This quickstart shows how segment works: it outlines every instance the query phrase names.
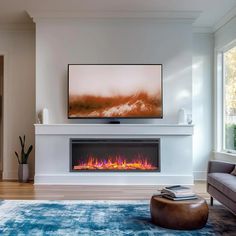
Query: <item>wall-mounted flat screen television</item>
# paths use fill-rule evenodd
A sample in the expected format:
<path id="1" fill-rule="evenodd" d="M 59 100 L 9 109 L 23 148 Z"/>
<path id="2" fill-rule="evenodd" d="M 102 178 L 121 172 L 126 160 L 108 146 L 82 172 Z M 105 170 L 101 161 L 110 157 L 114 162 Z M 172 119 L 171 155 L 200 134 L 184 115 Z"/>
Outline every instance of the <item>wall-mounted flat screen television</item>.
<path id="1" fill-rule="evenodd" d="M 163 111 L 162 86 L 162 65 L 158 64 L 137 64 L 133 65 L 127 64 L 122 65 L 106 64 L 70 64 L 68 67 L 68 119 L 89 118 L 162 118 Z"/>

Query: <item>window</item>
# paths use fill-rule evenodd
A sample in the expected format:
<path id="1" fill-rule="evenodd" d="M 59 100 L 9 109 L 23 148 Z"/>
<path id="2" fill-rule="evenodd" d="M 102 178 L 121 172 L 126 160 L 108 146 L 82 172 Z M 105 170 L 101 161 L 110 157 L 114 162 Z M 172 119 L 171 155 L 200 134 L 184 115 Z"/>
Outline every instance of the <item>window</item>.
<path id="1" fill-rule="evenodd" d="M 231 152 L 235 152 L 236 154 L 236 46 L 233 47 L 223 52 L 223 137 L 223 149 L 226 151 Z"/>

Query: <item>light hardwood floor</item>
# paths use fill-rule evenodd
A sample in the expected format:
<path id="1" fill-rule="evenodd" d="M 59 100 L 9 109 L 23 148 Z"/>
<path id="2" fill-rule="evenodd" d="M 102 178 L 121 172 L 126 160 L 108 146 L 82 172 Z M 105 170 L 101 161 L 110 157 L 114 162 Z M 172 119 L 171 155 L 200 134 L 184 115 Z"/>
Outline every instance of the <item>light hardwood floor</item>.
<path id="1" fill-rule="evenodd" d="M 16 199 L 35 200 L 33 199 L 42 200 L 149 200 L 153 194 L 157 193 L 157 189 L 161 189 L 163 186 L 61 186 L 57 185 L 47 186 L 34 186 L 33 183 L 20 183 L 11 181 L 2 181 L 0 184 L 0 199 Z M 209 200 L 209 196 L 206 191 L 206 182 L 199 181 L 194 184 L 193 188 L 194 192 L 203 197 Z"/>

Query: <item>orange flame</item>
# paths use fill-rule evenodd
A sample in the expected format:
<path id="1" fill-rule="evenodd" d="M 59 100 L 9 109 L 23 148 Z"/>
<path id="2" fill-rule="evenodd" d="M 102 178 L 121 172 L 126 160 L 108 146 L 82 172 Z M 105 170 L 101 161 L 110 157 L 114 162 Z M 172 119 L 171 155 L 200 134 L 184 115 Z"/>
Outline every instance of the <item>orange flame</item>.
<path id="1" fill-rule="evenodd" d="M 106 160 L 99 160 L 98 158 L 90 156 L 88 159 L 88 161 L 74 166 L 73 169 L 76 170 L 153 170 L 157 169 L 157 168 L 148 162 L 147 158 L 140 158 L 140 156 L 136 159 L 129 162 L 126 161 L 126 159 L 119 156 L 114 157 L 110 157 Z"/>

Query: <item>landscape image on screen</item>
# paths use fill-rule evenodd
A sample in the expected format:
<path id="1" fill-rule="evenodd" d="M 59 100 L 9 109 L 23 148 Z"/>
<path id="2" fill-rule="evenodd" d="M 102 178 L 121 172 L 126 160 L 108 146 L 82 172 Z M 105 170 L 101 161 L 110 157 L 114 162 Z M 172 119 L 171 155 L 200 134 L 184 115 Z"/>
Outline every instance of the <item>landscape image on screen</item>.
<path id="1" fill-rule="evenodd" d="M 161 65 L 69 65 L 69 105 L 68 114 L 69 118 L 93 118 L 134 117 L 162 117 L 162 92 Z"/>

